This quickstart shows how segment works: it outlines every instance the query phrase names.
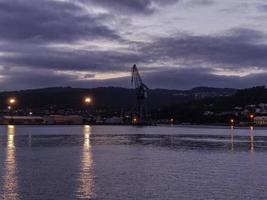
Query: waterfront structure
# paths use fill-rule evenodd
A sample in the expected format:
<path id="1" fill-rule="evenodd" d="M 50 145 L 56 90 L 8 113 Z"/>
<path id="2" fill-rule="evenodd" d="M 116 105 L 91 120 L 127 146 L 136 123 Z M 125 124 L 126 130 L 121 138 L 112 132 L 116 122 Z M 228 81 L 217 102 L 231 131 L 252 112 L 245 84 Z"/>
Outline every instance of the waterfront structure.
<path id="1" fill-rule="evenodd" d="M 254 117 L 254 123 L 257 125 L 262 126 L 266 126 L 267 124 L 267 116 L 257 116 L 259 117 Z"/>
<path id="2" fill-rule="evenodd" d="M 42 124 L 44 121 L 43 117 L 39 116 L 1 116 L 0 119 L 0 124 Z"/>
<path id="3" fill-rule="evenodd" d="M 45 116 L 44 119 L 44 123 L 47 124 L 82 124 L 83 122 L 83 120 L 82 116 L 76 115 L 52 115 L 48 116 Z"/>
<path id="4" fill-rule="evenodd" d="M 136 97 L 138 105 L 138 107 L 137 116 L 133 116 L 132 123 L 135 124 L 142 124 L 146 122 L 147 118 L 146 108 L 145 105 L 145 101 L 148 97 L 148 93 L 149 89 L 143 82 L 140 75 L 136 65 L 135 64 L 132 68 L 132 73 L 131 82 L 136 92 Z"/>

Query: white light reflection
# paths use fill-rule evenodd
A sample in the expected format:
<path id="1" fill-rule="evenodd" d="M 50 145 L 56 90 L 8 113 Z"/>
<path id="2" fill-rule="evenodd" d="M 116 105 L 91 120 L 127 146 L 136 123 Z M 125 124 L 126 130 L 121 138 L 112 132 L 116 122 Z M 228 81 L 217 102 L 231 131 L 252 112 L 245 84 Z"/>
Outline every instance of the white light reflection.
<path id="1" fill-rule="evenodd" d="M 250 128 L 250 152 L 253 153 L 254 151 L 254 135 L 253 130 L 254 132 L 254 128 L 252 125 Z"/>
<path id="2" fill-rule="evenodd" d="M 14 139 L 15 135 L 15 126 L 11 125 L 8 125 L 7 130 L 7 144 L 6 155 L 5 166 L 4 185 L 4 199 L 8 199 L 13 200 L 20 199 L 18 198 L 17 187 L 17 182 L 16 169 L 16 165 L 15 150 L 16 152 Z"/>
<path id="3" fill-rule="evenodd" d="M 79 181 L 79 185 L 78 194 L 80 198 L 89 199 L 91 199 L 95 197 L 94 191 L 93 188 L 94 188 L 93 177 L 92 166 L 93 164 L 91 152 L 90 138 L 91 132 L 91 126 L 87 125 L 86 124 L 83 128 L 84 140 L 83 145 L 83 149 L 81 157 L 81 165 Z"/>
<path id="4" fill-rule="evenodd" d="M 234 148 L 234 127 L 232 124 L 231 129 L 231 149 L 233 152 Z"/>
<path id="5" fill-rule="evenodd" d="M 85 151 L 89 151 L 90 149 L 90 141 L 91 127 L 89 125 L 85 125 L 84 128 L 83 132 L 84 134 L 84 149 Z"/>

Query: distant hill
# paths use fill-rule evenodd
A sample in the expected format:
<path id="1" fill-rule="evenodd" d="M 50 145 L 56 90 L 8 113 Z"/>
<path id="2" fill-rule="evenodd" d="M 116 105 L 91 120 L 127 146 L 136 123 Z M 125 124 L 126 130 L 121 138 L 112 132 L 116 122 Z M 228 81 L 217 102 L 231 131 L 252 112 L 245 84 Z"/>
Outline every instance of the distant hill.
<path id="1" fill-rule="evenodd" d="M 228 95 L 222 96 L 218 95 L 214 96 L 209 96 L 205 98 L 188 101 L 181 104 L 171 105 L 164 107 L 158 115 L 161 118 L 167 118 L 171 116 L 175 118 L 177 121 L 182 122 L 204 123 L 217 122 L 221 122 L 225 123 L 229 122 L 229 118 L 234 118 L 241 121 L 246 121 L 250 112 L 256 115 L 266 115 L 264 114 L 267 108 L 261 108 L 264 112 L 260 112 L 256 111 L 257 107 L 259 110 L 260 104 L 267 105 L 267 90 L 264 85 L 251 88 L 238 90 L 232 95 L 226 96 Z"/>
<path id="2" fill-rule="evenodd" d="M 6 92 L 0 92 L 0 108 L 6 108 L 7 106 L 6 102 L 9 97 L 13 96 L 17 98 L 18 102 L 17 108 L 49 108 L 53 107 L 58 108 L 78 108 L 84 106 L 82 100 L 86 96 L 90 96 L 93 98 L 94 108 L 112 108 L 116 109 L 123 108 L 128 109 L 136 105 L 135 93 L 134 89 L 121 88 L 117 87 L 102 87 L 89 89 L 65 87 L 55 87 L 53 88 L 49 88 L 26 90 Z M 210 97 L 218 97 L 234 95 L 237 91 L 236 89 L 226 88 L 222 88 L 199 87 L 191 90 L 179 90 L 157 89 L 153 89 L 149 91 L 148 105 L 153 109 L 158 108 L 198 100 Z"/>

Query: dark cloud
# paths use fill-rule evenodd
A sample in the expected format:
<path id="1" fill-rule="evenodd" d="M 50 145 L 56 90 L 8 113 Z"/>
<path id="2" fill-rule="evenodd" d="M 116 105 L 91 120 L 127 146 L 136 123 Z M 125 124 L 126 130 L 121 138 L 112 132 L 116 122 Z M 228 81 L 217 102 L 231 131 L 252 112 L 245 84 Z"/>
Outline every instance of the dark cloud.
<path id="1" fill-rule="evenodd" d="M 121 13 L 124 12 L 128 12 L 130 11 L 136 13 L 144 13 L 148 14 L 153 12 L 154 10 L 152 6 L 151 0 L 133 0 L 129 1 L 121 0 L 92 0 L 90 1 L 94 3 L 116 11 Z"/>
<path id="2" fill-rule="evenodd" d="M 187 69 L 180 70 L 174 69 L 169 69 L 164 71 L 162 70 L 154 72 L 142 73 L 143 79 L 146 84 L 151 88 L 187 89 L 190 89 L 194 87 L 203 86 L 217 87 L 224 88 L 240 88 L 251 87 L 257 85 L 267 85 L 266 73 L 262 74 L 249 75 L 244 77 L 232 76 L 220 76 L 209 73 L 209 69 L 195 69 L 193 74 L 191 69 L 187 70 Z M 68 75 L 64 74 L 58 74 L 51 71 L 33 71 L 31 74 L 27 72 L 12 72 L 12 76 L 8 76 L 5 82 L 1 83 L 3 89 L 4 88 L 9 90 L 31 88 L 35 88 L 59 86 L 86 87 L 85 88 L 105 86 L 132 87 L 130 83 L 130 77 L 116 78 L 105 80 L 78 80 L 73 76 Z"/>
<path id="3" fill-rule="evenodd" d="M 1 83 L 1 88 L 27 88 L 53 86 L 72 86 L 83 87 L 106 86 L 129 86 L 129 77 L 104 80 L 92 80 L 95 72 L 127 72 L 134 63 L 150 67 L 142 71 L 142 75 L 147 84 L 151 87 L 168 88 L 189 88 L 197 86 L 232 87 L 247 87 L 266 84 L 266 74 L 256 75 L 250 75 L 245 77 L 231 76 L 220 76 L 212 74 L 215 67 L 226 68 L 234 71 L 254 67 L 265 70 L 267 66 L 267 53 L 266 34 L 256 30 L 244 28 L 235 29 L 215 35 L 180 34 L 162 38 L 151 37 L 150 41 L 137 43 L 124 39 L 122 34 L 123 28 L 117 31 L 112 29 L 112 24 L 107 23 L 121 18 L 131 21 L 135 14 L 143 14 L 139 19 L 153 13 L 161 7 L 174 4 L 180 0 L 80 0 L 66 1 L 44 0 L 0 0 L 0 27 L 2 27 L 0 34 L 0 69 L 2 73 L 0 77 L 5 76 L 5 81 Z M 207 6 L 216 3 L 212 0 L 189 0 L 183 2 L 189 6 L 198 5 Z M 84 81 L 67 73 L 58 73 L 57 70 L 80 71 L 87 72 L 84 76 Z M 92 40 L 97 41 L 98 48 L 91 47 L 74 47 L 77 41 L 91 42 Z M 96 5 L 108 10 L 108 14 L 93 14 Z M 126 47 L 120 48 L 112 48 L 112 44 L 105 42 L 112 41 Z M 106 50 L 105 45 L 114 50 Z M 121 14 L 125 16 L 116 18 Z"/>
<path id="4" fill-rule="evenodd" d="M 4 56 L 0 59 L 0 63 L 2 66 L 23 67 L 30 67 L 34 69 L 42 69 L 65 70 L 73 70 L 104 71 L 123 71 L 127 70 L 133 63 L 138 62 L 145 62 L 146 58 L 140 55 L 141 54 L 122 52 L 112 51 L 88 50 L 73 50 L 57 49 L 45 47 L 41 47 L 33 45 L 33 46 L 20 47 L 20 46 L 11 47 L 7 47 L 4 52 L 11 52 L 13 56 Z"/>
<path id="5" fill-rule="evenodd" d="M 213 4 L 216 2 L 213 0 L 75 0 L 81 3 L 89 5 L 92 3 L 95 5 L 97 5 L 117 13 L 115 14 L 121 14 L 125 15 L 134 14 L 143 14 L 147 15 L 155 13 L 159 8 L 159 7 L 172 5 L 176 3 L 180 3 L 184 5 L 191 6 L 208 6 Z"/>
<path id="6" fill-rule="evenodd" d="M 109 38 L 107 39 L 118 39 L 119 37 L 115 32 L 102 24 L 101 23 L 102 18 L 95 17 L 84 11 L 82 7 L 71 3 L 61 1 L 41 0 L 28 0 L 24 1 L 18 0 L 7 0 L 9 1 L 2 0 L 0 3 L 0 27 L 4 28 L 0 31 L 0 40 L 5 40 L 20 41 L 24 40 L 28 42 L 32 41 L 37 42 L 55 42 L 70 41 L 82 39 Z"/>
<path id="7" fill-rule="evenodd" d="M 27 69 L 16 71 L 17 70 L 12 70 L 6 71 L 1 74 L 5 76 L 5 78 L 3 82 L 1 82 L 1 88 L 0 90 L 12 90 L 21 89 L 36 88 L 40 87 L 59 86 L 63 84 L 63 85 L 71 80 L 69 77 L 65 76 L 59 75 L 50 70 L 33 70 L 29 69 L 25 68 Z"/>
<path id="8" fill-rule="evenodd" d="M 199 64 L 200 65 L 219 65 L 220 67 L 231 68 L 240 68 L 253 67 L 255 66 L 265 68 L 267 67 L 267 45 L 262 42 L 267 37 L 262 33 L 257 31 L 246 29 L 236 29 L 222 35 L 214 36 L 202 36 L 180 35 L 168 38 L 163 38 L 143 48 L 143 52 L 148 52 L 148 56 L 151 60 L 156 62 L 159 59 L 167 61 L 174 60 L 181 65 L 187 66 Z"/>
<path id="9" fill-rule="evenodd" d="M 164 71 L 159 71 L 154 73 L 150 73 L 146 74 L 143 78 L 147 85 L 153 88 L 168 88 L 175 89 L 179 88 L 180 89 L 190 89 L 194 87 L 203 86 L 218 87 L 223 88 L 221 87 L 234 88 L 240 88 L 251 87 L 257 85 L 266 85 L 267 83 L 266 77 L 267 75 L 266 73 L 262 74 L 258 74 L 241 77 L 237 76 L 228 76 L 218 75 L 212 74 L 210 69 L 195 68 L 193 69 L 171 69 Z"/>
<path id="10" fill-rule="evenodd" d="M 160 6 L 169 5 L 177 2 L 180 0 L 77 0 L 80 2 L 89 4 L 92 3 L 96 5 L 101 6 L 109 10 L 116 12 L 116 14 L 151 14 L 156 10 L 156 6 Z"/>
<path id="11" fill-rule="evenodd" d="M 170 38 L 164 38 L 157 40 L 152 43 L 145 43 L 139 44 L 139 51 L 135 53 L 116 51 L 84 50 L 78 50 L 72 51 L 64 49 L 57 49 L 35 45 L 19 46 L 8 45 L 0 47 L 3 51 L 13 53 L 13 55 L 2 56 L 0 62 L 1 66 L 26 67 L 33 70 L 73 70 L 93 72 L 103 72 L 126 71 L 135 63 L 145 66 L 148 64 L 153 67 L 164 61 L 173 63 L 171 67 L 165 64 L 162 68 L 153 68 L 149 69 L 155 73 L 145 72 L 144 76 L 151 87 L 188 88 L 201 85 L 206 86 L 218 86 L 222 85 L 234 87 L 249 85 L 248 80 L 252 83 L 256 83 L 256 78 L 251 76 L 245 78 L 226 76 L 217 76 L 210 73 L 214 71 L 213 65 L 215 65 L 221 68 L 230 68 L 233 70 L 237 70 L 255 66 L 259 68 L 263 68 L 267 67 L 267 46 L 260 42 L 266 38 L 263 33 L 247 29 L 235 29 L 222 35 L 216 36 L 199 36 L 181 35 Z M 86 85 L 90 82 L 93 85 L 121 85 L 126 85 L 124 79 L 116 79 L 101 81 L 78 81 L 68 76 L 48 73 L 51 78 L 43 78 L 38 79 L 39 74 L 34 74 L 29 71 L 23 75 L 21 82 L 27 82 L 34 85 L 30 80 L 36 77 L 34 80 L 38 81 L 42 80 L 50 85 L 54 83 L 54 77 L 60 81 L 58 83 L 73 85 Z M 169 68 L 179 64 L 188 70 L 180 69 L 174 70 Z M 93 77 L 90 72 L 86 78 Z M 42 72 L 39 77 L 45 77 Z M 261 84 L 264 79 L 259 79 Z M 197 68 L 191 66 L 202 66 Z M 204 66 L 206 70 L 202 70 Z"/>
<path id="12" fill-rule="evenodd" d="M 235 68 L 258 67 L 263 68 L 267 67 L 267 45 L 260 43 L 266 37 L 263 33 L 247 29 L 236 29 L 222 35 L 216 36 L 202 36 L 180 35 L 169 38 L 162 38 L 152 43 L 147 43 L 139 44 L 139 51 L 135 53 L 118 51 L 82 50 L 77 50 L 73 51 L 60 48 L 52 48 L 35 45 L 29 45 L 23 46 L 12 43 L 8 43 L 0 47 L 0 51 L 7 52 L 11 52 L 13 56 L 3 56 L 0 62 L 3 66 L 17 66 L 41 68 L 60 70 L 77 70 L 104 71 L 125 70 L 134 63 L 150 64 L 157 65 L 157 63 L 164 61 L 189 67 L 192 65 L 201 65 L 206 67 L 212 65 L 218 65 L 227 68 Z"/>
<path id="13" fill-rule="evenodd" d="M 267 4 L 258 4 L 256 5 L 258 9 L 258 10 L 263 12 L 267 12 Z"/>
<path id="14" fill-rule="evenodd" d="M 5 80 L 1 82 L 1 78 L 0 81 L 1 86 L 0 91 L 7 90 L 14 90 L 27 89 L 47 87 L 63 86 L 82 87 L 89 88 L 103 86 L 111 86 L 130 87 L 130 78 L 121 78 L 105 80 L 81 80 L 77 78 L 74 74 L 58 73 L 53 70 L 37 69 L 37 70 L 29 68 L 24 68 L 20 70 L 8 70 L 1 74 L 5 76 Z M 92 78 L 96 75 L 92 74 L 86 74 L 84 78 Z M 129 74 L 130 76 L 130 69 Z"/>
<path id="15" fill-rule="evenodd" d="M 208 6 L 213 4 L 216 2 L 213 0 L 188 0 L 187 3 L 188 5 L 195 6 Z"/>

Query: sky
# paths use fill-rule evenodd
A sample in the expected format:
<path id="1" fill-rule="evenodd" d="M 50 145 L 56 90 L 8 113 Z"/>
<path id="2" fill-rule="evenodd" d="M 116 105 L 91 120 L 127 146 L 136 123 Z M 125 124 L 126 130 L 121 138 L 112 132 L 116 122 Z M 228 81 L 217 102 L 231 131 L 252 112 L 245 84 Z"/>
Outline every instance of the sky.
<path id="1" fill-rule="evenodd" d="M 60 86 L 66 86 L 87 88 L 105 86 L 131 87 L 130 80 L 130 70 L 133 64 L 137 64 L 144 82 L 151 88 L 188 89 L 199 86 L 241 88 L 267 84 L 267 2 L 259 0 L 101 0 L 0 0 L 0 90 L 14 90 Z"/>

